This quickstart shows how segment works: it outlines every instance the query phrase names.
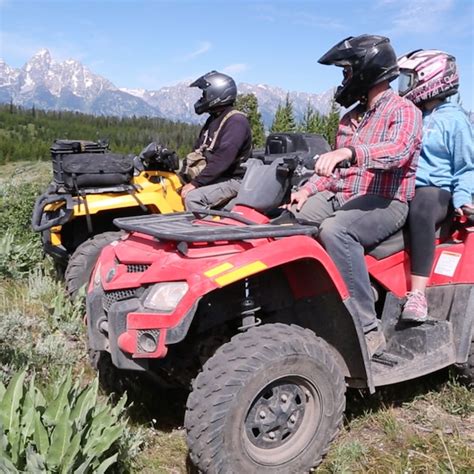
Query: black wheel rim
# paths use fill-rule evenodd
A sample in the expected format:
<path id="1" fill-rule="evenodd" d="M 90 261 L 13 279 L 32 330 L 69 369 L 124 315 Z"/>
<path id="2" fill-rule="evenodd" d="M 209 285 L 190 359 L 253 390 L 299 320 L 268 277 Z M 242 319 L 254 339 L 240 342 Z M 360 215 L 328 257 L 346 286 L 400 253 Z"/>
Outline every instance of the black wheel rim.
<path id="1" fill-rule="evenodd" d="M 265 386 L 252 401 L 244 422 L 244 444 L 249 455 L 257 462 L 268 465 L 278 465 L 289 461 L 297 456 L 304 450 L 317 434 L 321 418 L 321 398 L 318 389 L 309 380 L 301 376 L 291 375 L 274 380 Z"/>

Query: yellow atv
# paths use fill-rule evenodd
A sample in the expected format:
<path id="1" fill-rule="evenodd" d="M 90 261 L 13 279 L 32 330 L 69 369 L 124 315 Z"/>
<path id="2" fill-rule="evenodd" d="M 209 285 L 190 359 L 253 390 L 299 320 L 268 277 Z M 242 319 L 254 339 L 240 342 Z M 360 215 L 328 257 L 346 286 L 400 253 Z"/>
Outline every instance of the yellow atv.
<path id="1" fill-rule="evenodd" d="M 60 275 L 64 277 L 68 293 L 73 297 L 80 288 L 88 282 L 94 264 L 102 248 L 119 238 L 121 234 L 113 224 L 115 218 L 135 215 L 183 211 L 183 203 L 178 191 L 182 185 L 176 173 L 179 163 L 176 154 L 155 143 L 151 143 L 138 156 L 109 153 L 107 143 L 73 140 L 56 140 L 51 148 L 54 180 L 46 191 L 36 200 L 31 224 L 35 231 L 41 232 L 44 251 L 53 257 Z"/>

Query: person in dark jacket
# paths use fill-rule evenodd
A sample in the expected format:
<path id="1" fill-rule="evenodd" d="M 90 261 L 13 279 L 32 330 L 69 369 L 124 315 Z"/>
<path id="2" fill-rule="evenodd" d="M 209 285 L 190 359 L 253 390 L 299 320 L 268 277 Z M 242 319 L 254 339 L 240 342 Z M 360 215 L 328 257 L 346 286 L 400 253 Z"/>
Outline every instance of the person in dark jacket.
<path id="1" fill-rule="evenodd" d="M 239 163 L 250 156 L 252 144 L 251 128 L 246 115 L 234 109 L 234 105 L 237 95 L 237 86 L 231 77 L 216 71 L 211 71 L 193 82 L 189 87 L 199 87 L 202 91 L 202 97 L 195 103 L 194 107 L 197 114 L 209 113 L 210 115 L 203 127 L 195 144 L 195 150 L 203 155 L 205 159 L 205 167 L 183 187 L 181 193 L 187 210 L 193 211 L 201 209 L 221 208 L 231 201 L 238 193 L 241 179 L 243 173 Z"/>

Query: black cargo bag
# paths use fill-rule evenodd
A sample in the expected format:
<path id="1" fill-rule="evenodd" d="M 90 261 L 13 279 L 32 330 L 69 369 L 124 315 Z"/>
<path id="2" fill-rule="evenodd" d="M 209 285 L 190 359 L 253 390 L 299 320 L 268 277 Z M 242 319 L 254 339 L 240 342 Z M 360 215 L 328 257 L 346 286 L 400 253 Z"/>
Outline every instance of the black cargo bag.
<path id="1" fill-rule="evenodd" d="M 108 153 L 77 153 L 79 154 L 64 155 L 62 161 L 62 171 L 65 187 L 71 190 L 90 187 L 105 187 L 126 184 L 130 182 L 133 175 L 133 155 L 127 155 Z"/>
<path id="2" fill-rule="evenodd" d="M 57 184 L 62 185 L 64 184 L 64 179 L 62 165 L 64 157 L 72 154 L 93 153 L 102 154 L 108 151 L 108 144 L 104 141 L 96 142 L 81 140 L 67 140 L 59 139 L 54 141 L 54 142 L 50 149 L 51 153 L 54 180 Z"/>

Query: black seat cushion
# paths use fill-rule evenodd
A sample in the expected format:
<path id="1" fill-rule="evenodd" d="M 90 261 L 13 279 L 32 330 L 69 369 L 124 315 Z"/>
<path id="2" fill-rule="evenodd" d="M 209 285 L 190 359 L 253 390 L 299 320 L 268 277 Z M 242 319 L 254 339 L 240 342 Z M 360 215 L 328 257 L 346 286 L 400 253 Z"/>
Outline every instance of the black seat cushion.
<path id="1" fill-rule="evenodd" d="M 372 256 L 378 260 L 385 258 L 398 252 L 406 248 L 409 248 L 409 242 L 408 223 L 404 227 L 380 243 L 366 251 L 367 254 Z M 453 223 L 453 215 L 451 214 L 437 227 L 436 236 L 437 238 L 446 239 L 450 234 Z"/>
<path id="2" fill-rule="evenodd" d="M 406 227 L 404 227 L 386 239 L 370 249 L 367 250 L 367 254 L 371 255 L 378 260 L 385 258 L 398 252 L 404 249 L 408 244 L 408 233 Z"/>

